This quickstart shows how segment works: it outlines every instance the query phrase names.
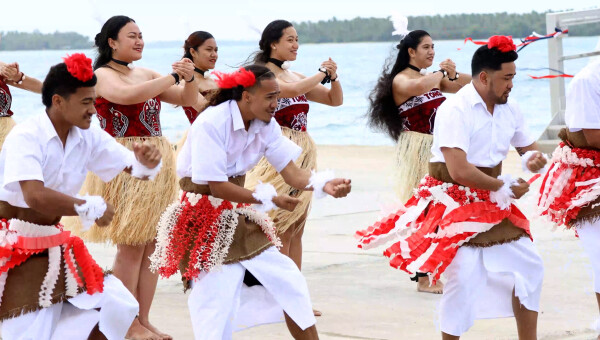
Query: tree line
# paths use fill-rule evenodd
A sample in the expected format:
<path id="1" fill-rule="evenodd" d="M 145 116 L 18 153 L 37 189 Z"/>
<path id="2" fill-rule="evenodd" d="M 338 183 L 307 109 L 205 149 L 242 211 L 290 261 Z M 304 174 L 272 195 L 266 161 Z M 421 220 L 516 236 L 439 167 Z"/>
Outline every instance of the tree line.
<path id="1" fill-rule="evenodd" d="M 408 16 L 408 30 L 422 29 L 431 34 L 434 39 L 462 39 L 469 37 L 476 39 L 486 39 L 493 35 L 511 35 L 515 38 L 522 38 L 528 36 L 534 31 L 540 34 L 552 33 L 546 31 L 546 12 L 533 12 L 518 14 L 510 13 L 474 14 L 458 14 L 427 16 Z M 391 34 L 394 30 L 393 25 L 389 18 L 357 18 L 349 20 L 339 20 L 335 18 L 326 21 L 293 23 L 303 43 L 311 43 L 381 41 L 394 41 L 400 38 Z M 580 25 L 569 27 L 570 36 L 591 36 L 600 35 L 600 25 L 596 24 Z"/>
<path id="2" fill-rule="evenodd" d="M 93 44 L 88 37 L 75 32 L 58 32 L 46 34 L 36 31 L 31 33 L 12 31 L 0 32 L 1 37 L 0 46 L 0 51 L 5 50 L 46 50 L 69 49 L 87 49 L 92 48 Z"/>

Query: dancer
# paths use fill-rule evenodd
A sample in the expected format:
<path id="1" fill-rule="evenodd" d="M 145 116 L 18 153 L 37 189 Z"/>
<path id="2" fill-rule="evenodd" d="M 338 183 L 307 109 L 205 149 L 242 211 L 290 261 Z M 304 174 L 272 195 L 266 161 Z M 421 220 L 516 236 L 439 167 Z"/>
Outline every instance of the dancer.
<path id="1" fill-rule="evenodd" d="M 37 93 L 41 93 L 42 83 L 37 79 L 26 75 L 20 71 L 18 62 L 7 64 L 0 61 L 0 149 L 1 149 L 5 139 L 11 129 L 16 125 L 12 118 L 13 112 L 11 111 L 12 97 L 11 92 L 8 86 L 9 85 L 22 89 Z"/>
<path id="2" fill-rule="evenodd" d="M 439 64 L 440 70 L 429 74 L 425 70 L 432 65 L 435 53 L 433 40 L 427 32 L 422 30 L 415 30 L 406 34 L 397 46 L 398 52 L 392 67 L 390 58 L 386 63 L 377 84 L 370 95 L 370 104 L 368 116 L 370 126 L 385 132 L 397 143 L 396 156 L 396 187 L 397 193 L 403 203 L 411 197 L 420 180 L 427 172 L 427 167 L 431 156 L 434 122 L 437 109 L 446 99 L 442 92 L 455 93 L 471 81 L 471 75 L 457 72 L 455 63 L 448 58 Z M 435 285 L 431 285 L 427 274 L 418 272 L 412 280 L 417 282 L 417 291 L 441 294 L 443 290 L 443 284 L 439 280 Z"/>
<path id="3" fill-rule="evenodd" d="M 318 339 L 306 282 L 294 262 L 272 246 L 280 244 L 273 224 L 267 215 L 252 208 L 250 204 L 258 204 L 262 212 L 277 207 L 291 211 L 298 208 L 300 200 L 284 194 L 278 194 L 271 184 L 259 184 L 254 192 L 244 188 L 244 175 L 264 155 L 289 185 L 305 190 L 314 190 L 317 197 L 327 196 L 344 197 L 351 191 L 350 180 L 334 178 L 332 171 L 317 173 L 298 168 L 292 161 L 300 155 L 301 149 L 282 134 L 274 117 L 279 87 L 274 74 L 265 66 L 251 65 L 231 74 L 217 74 L 220 90 L 211 100 L 210 105 L 191 127 L 188 138 L 178 159 L 178 173 L 182 190 L 181 199 L 169 207 L 160 219 L 156 250 L 152 257 L 152 268 L 167 278 L 180 270 L 186 287 L 192 288 L 188 303 L 196 339 L 230 339 L 234 330 L 259 324 L 280 321 L 284 310 L 288 328 L 295 339 Z M 242 283 L 246 272 L 252 274 L 261 284 L 250 288 Z"/>
<path id="4" fill-rule="evenodd" d="M 563 141 L 554 152 L 549 170 L 545 177 L 540 190 L 541 195 L 538 203 L 542 211 L 542 215 L 546 215 L 555 223 L 575 230 L 591 262 L 594 274 L 594 287 L 599 308 L 600 304 L 600 237 L 599 207 L 600 195 L 598 180 L 600 176 L 600 101 L 600 62 L 596 61 L 583 68 L 571 81 L 566 101 L 565 120 L 567 128 L 560 131 L 559 136 Z M 600 318 L 595 325 L 596 330 L 600 335 Z"/>
<path id="5" fill-rule="evenodd" d="M 0 156 L 0 244 L 2 262 L 0 278 L 0 328 L 3 339 L 123 339 L 138 310 L 137 301 L 118 279 L 111 275 L 105 276 L 86 248 L 82 240 L 63 230 L 59 220 L 64 215 L 77 216 L 88 227 L 95 222 L 101 226 L 109 225 L 114 213 L 114 207 L 98 196 L 77 196 L 88 170 L 107 181 L 124 171 L 138 178 L 152 177 L 160 168 L 160 152 L 151 145 L 136 145 L 134 154 L 113 140 L 110 136 L 100 129 L 91 125 L 91 120 L 96 111 L 94 107 L 96 78 L 92 69 L 91 60 L 82 54 L 74 54 L 51 68 L 43 84 L 42 99 L 47 111 L 27 120 L 13 129 L 7 138 Z"/>
<path id="6" fill-rule="evenodd" d="M 218 47 L 215 39 L 210 33 L 203 31 L 195 31 L 186 40 L 184 44 L 184 58 L 191 60 L 194 64 L 194 70 L 196 73 L 195 81 L 197 84 L 201 95 L 198 100 L 194 105 L 183 108 L 186 115 L 191 125 L 199 114 L 206 106 L 208 102 L 206 99 L 217 91 L 218 87 L 214 80 L 210 78 L 210 70 L 214 69 L 218 58 Z"/>
<path id="7" fill-rule="evenodd" d="M 406 205 L 407 209 L 394 213 L 358 234 L 361 248 L 369 248 L 393 239 L 401 238 L 384 252 L 393 267 L 409 272 L 415 269 L 430 274 L 434 283 L 445 271 L 447 280 L 440 305 L 440 320 L 443 339 L 456 339 L 470 328 L 476 319 L 515 316 L 520 340 L 536 339 L 537 318 L 543 273 L 542 261 L 531 239 L 528 221 L 512 202 L 528 191 L 529 184 L 521 179 L 514 179 L 508 174 L 500 175 L 502 161 L 506 158 L 510 145 L 514 145 L 522 156 L 524 168 L 535 173 L 544 167 L 546 160 L 538 150 L 535 141 L 527 132 L 523 116 L 516 104 L 508 100 L 516 70 L 515 61 L 518 57 L 511 37 L 495 36 L 475 52 L 472 61 L 473 80 L 440 106 L 437 112 L 429 172 Z"/>
<path id="8" fill-rule="evenodd" d="M 343 92 L 337 73 L 337 64 L 330 59 L 323 62 L 317 73 L 309 77 L 300 74 L 289 70 L 289 62 L 296 60 L 298 48 L 298 34 L 290 22 L 283 20 L 276 20 L 267 25 L 263 32 L 259 44 L 260 50 L 254 57 L 254 63 L 264 64 L 275 74 L 281 91 L 278 101 L 278 105 L 275 117 L 281 128 L 283 135 L 287 137 L 302 148 L 302 154 L 296 161 L 296 165 L 303 169 L 316 169 L 316 145 L 307 131 L 307 116 L 309 108 L 308 100 L 331 106 L 343 105 Z M 294 188 L 285 182 L 274 167 L 270 165 L 267 159 L 263 158 L 254 169 L 248 173 L 247 182 L 247 188 L 252 189 L 260 182 L 273 184 L 279 194 L 287 194 L 301 200 L 299 206 L 292 212 L 281 209 L 269 213 L 274 222 L 283 245 L 280 250 L 284 254 L 289 256 L 301 270 L 302 256 L 302 236 L 312 197 L 312 192 Z M 327 88 L 321 84 L 329 80 L 332 88 Z M 315 315 L 320 316 L 321 312 L 315 311 Z"/>
<path id="9" fill-rule="evenodd" d="M 116 16 L 109 19 L 95 39 L 98 55 L 93 66 L 98 79 L 96 108 L 101 127 L 129 149 L 135 143 L 146 142 L 156 146 L 163 155 L 163 168 L 153 183 L 134 181 L 122 174 L 107 184 L 95 176 L 89 176 L 82 191 L 102 195 L 110 203 L 119 208 L 110 226 L 106 228 L 93 227 L 82 235 L 88 240 L 95 242 L 111 242 L 117 245 L 117 253 L 112 271 L 136 297 L 140 305 L 139 317 L 135 320 L 128 334 L 129 339 L 171 339 L 170 335 L 164 334 L 149 322 L 149 313 L 156 287 L 158 276 L 149 270 L 149 257 L 154 250 L 154 240 L 160 214 L 175 198 L 177 187 L 173 151 L 170 143 L 162 134 L 160 120 L 161 101 L 186 106 L 195 104 L 198 96 L 198 87 L 194 80 L 194 64 L 187 58 L 173 64 L 174 73 L 164 76 L 150 70 L 139 67 L 132 67 L 131 62 L 141 59 L 144 43 L 140 30 L 134 20 L 125 16 Z M 174 85 L 180 81 L 186 84 L 182 87 Z"/>

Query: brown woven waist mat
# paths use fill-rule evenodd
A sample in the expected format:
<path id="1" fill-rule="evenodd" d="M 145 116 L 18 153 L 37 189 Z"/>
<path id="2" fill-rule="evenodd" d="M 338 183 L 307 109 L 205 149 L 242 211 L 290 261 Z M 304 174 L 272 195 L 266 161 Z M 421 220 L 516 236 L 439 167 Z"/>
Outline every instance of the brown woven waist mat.
<path id="1" fill-rule="evenodd" d="M 179 184 L 182 191 L 191 192 L 197 194 L 207 195 L 211 195 L 210 187 L 206 184 L 199 184 L 193 183 L 190 177 L 185 177 L 180 179 Z M 245 181 L 245 175 L 241 175 L 243 176 L 229 177 L 228 180 L 229 182 L 241 187 L 244 187 Z"/>
<path id="2" fill-rule="evenodd" d="M 13 206 L 8 203 L 4 201 L 0 201 L 0 219 L 5 219 L 9 220 L 14 218 L 27 222 L 42 225 L 55 225 L 60 222 L 61 216 L 55 217 L 50 216 L 50 217 L 44 215 L 32 209 L 28 208 L 22 208 Z"/>
<path id="3" fill-rule="evenodd" d="M 504 219 L 502 222 L 494 226 L 490 230 L 481 233 L 464 244 L 465 246 L 478 247 L 486 247 L 511 242 L 519 239 L 527 234 L 523 229 L 516 227 L 509 219 Z M 437 162 L 429 163 L 429 175 L 434 178 L 447 183 L 459 184 L 454 181 L 450 175 L 445 163 Z M 501 175 L 502 163 L 492 168 L 478 167 L 478 169 L 487 175 L 495 178 Z"/>

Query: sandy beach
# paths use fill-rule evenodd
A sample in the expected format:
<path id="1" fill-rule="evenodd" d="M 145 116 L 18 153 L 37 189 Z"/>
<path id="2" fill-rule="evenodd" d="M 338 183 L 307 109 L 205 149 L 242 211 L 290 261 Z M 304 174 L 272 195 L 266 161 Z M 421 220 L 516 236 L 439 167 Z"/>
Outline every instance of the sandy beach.
<path id="1" fill-rule="evenodd" d="M 328 198 L 314 202 L 304 235 L 304 258 L 303 271 L 309 286 L 314 307 L 324 313 L 316 320 L 321 339 L 440 339 L 440 334 L 436 326 L 436 308 L 441 295 L 417 293 L 415 283 L 410 281 L 406 273 L 392 269 L 382 254 L 383 249 L 364 251 L 357 248 L 353 235 L 356 230 L 366 227 L 377 219 L 383 206 L 394 202 L 393 181 L 394 148 L 390 146 L 377 147 L 365 146 L 319 146 L 319 167 L 334 169 L 337 175 L 352 178 L 354 191 L 345 199 L 336 200 Z M 595 339 L 595 334 L 590 327 L 599 314 L 592 286 L 592 275 L 589 262 L 573 232 L 561 230 L 552 231 L 551 224 L 541 219 L 532 219 L 532 230 L 536 244 L 545 264 L 545 274 L 538 328 L 539 339 Z M 194 339 L 187 307 L 187 295 L 183 294 L 179 276 L 174 276 L 167 280 L 160 279 L 151 315 L 151 321 L 162 330 L 179 339 Z M 518 339 L 514 318 L 477 321 L 463 339 Z M 290 339 L 286 326 L 282 323 L 258 327 L 234 334 L 235 340 L 264 339 Z M 103 245 L 87 244 L 101 266 L 109 268 L 117 248 Z M 528 179 L 530 175 L 522 174 L 519 156 L 513 150 L 504 164 L 504 171 Z M 529 218 L 533 212 L 534 195 L 530 193 L 518 204 Z M 532 193 L 539 189 L 539 179 L 532 187 Z"/>

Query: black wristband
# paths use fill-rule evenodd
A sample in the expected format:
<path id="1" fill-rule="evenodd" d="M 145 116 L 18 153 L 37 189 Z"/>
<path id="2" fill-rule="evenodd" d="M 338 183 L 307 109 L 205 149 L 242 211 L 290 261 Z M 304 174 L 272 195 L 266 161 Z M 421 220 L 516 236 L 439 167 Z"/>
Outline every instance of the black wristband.
<path id="1" fill-rule="evenodd" d="M 432 73 L 441 72 L 443 76 L 442 79 L 448 76 L 447 72 L 445 70 L 441 69 L 437 71 L 435 71 Z"/>
<path id="2" fill-rule="evenodd" d="M 187 83 L 193 82 L 195 78 L 195 75 L 193 75 L 191 79 L 188 81 L 184 79 Z"/>
<path id="3" fill-rule="evenodd" d="M 176 85 L 180 83 L 180 79 L 179 74 L 178 74 L 175 72 L 171 73 L 171 76 L 173 76 L 175 80 L 175 83 Z"/>
<path id="4" fill-rule="evenodd" d="M 459 79 L 459 74 L 457 71 L 454 78 L 448 78 L 449 81 L 455 81 Z"/>

